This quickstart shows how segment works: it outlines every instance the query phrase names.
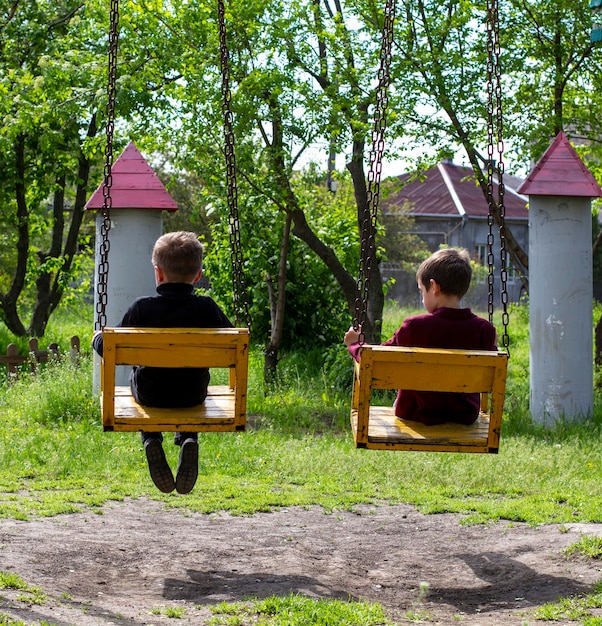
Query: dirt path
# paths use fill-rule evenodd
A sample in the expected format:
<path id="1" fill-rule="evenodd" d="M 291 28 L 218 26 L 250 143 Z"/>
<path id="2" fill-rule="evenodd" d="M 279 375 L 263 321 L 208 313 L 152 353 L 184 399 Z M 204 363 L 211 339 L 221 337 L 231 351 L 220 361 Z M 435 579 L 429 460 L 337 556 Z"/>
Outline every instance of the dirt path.
<path id="1" fill-rule="evenodd" d="M 321 509 L 289 509 L 246 517 L 195 514 L 165 509 L 161 503 L 141 500 L 106 505 L 103 516 L 93 513 L 69 515 L 27 522 L 0 519 L 0 571 L 14 572 L 31 585 L 39 586 L 50 597 L 43 605 L 29 604 L 17 599 L 22 592 L 0 589 L 0 612 L 28 623 L 45 620 L 55 626 L 157 625 L 168 621 L 166 617 L 151 614 L 152 608 L 186 607 L 186 615 L 177 624 L 205 625 L 212 616 L 208 607 L 218 602 L 296 593 L 323 598 L 349 598 L 381 602 L 390 617 L 401 624 L 408 623 L 407 612 L 420 610 L 430 624 L 488 626 L 535 624 L 531 616 L 533 608 L 561 597 L 588 591 L 602 576 L 601 565 L 580 557 L 565 558 L 562 549 L 578 540 L 581 534 L 602 535 L 602 524 L 577 524 L 563 528 L 553 525 L 536 528 L 505 522 L 488 526 L 460 526 L 458 515 L 421 515 L 409 506 L 362 507 L 359 513 L 337 512 L 326 516 Z M 417 602 L 421 581 L 429 583 L 429 593 L 425 602 Z"/>

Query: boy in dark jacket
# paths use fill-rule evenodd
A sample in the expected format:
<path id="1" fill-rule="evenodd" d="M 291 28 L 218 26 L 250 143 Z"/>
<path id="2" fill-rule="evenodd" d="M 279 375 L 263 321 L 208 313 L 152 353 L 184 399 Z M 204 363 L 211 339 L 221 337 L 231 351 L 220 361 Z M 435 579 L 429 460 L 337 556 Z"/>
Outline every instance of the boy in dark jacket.
<path id="1" fill-rule="evenodd" d="M 189 328 L 211 328 L 232 327 L 232 323 L 210 297 L 195 295 L 193 285 L 202 275 L 202 246 L 194 233 L 179 231 L 165 234 L 157 240 L 153 249 L 152 259 L 157 287 L 157 295 L 139 298 L 133 302 L 118 325 L 122 327 Z M 177 408 L 195 406 L 205 400 L 209 383 L 209 372 L 207 368 L 161 368 L 136 366 L 131 370 L 130 383 L 133 397 L 142 406 Z M 176 490 L 184 495 L 193 489 L 198 473 L 198 450 L 197 433 L 177 432 L 174 437 L 174 443 L 180 447 L 179 461 L 175 481 L 162 446 L 162 433 L 142 432 L 142 438 L 151 477 L 157 488 L 166 493 Z M 93 337 L 93 347 L 102 356 L 102 335 L 100 331 Z"/>

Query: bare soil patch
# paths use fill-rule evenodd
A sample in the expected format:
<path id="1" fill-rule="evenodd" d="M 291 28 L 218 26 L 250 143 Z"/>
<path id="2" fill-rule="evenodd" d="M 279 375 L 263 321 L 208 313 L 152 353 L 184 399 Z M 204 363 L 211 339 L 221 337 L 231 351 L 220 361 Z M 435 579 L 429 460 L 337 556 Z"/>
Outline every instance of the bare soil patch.
<path id="1" fill-rule="evenodd" d="M 150 613 L 154 608 L 186 607 L 185 617 L 175 623 L 203 625 L 211 618 L 210 606 L 219 602 L 297 593 L 315 597 L 366 600 L 382 603 L 391 619 L 401 624 L 410 623 L 407 613 L 420 611 L 431 624 L 483 626 L 534 624 L 532 609 L 560 597 L 589 592 L 592 584 L 602 578 L 601 564 L 579 556 L 565 557 L 563 549 L 578 540 L 581 534 L 602 535 L 602 524 L 549 525 L 534 527 L 504 521 L 486 526 L 462 526 L 457 514 L 422 515 L 410 506 L 359 507 L 356 513 L 344 511 L 326 514 L 319 508 L 291 508 L 241 518 L 223 514 L 204 515 L 166 508 L 163 503 L 142 499 L 106 505 L 101 515 L 90 512 L 29 521 L 0 520 L 0 570 L 13 572 L 48 595 L 48 599 L 41 605 L 21 601 L 17 590 L 0 589 L 0 612 L 28 623 L 45 620 L 57 626 L 155 625 L 169 621 L 167 617 Z M 417 601 L 422 580 L 430 585 L 426 600 Z"/>

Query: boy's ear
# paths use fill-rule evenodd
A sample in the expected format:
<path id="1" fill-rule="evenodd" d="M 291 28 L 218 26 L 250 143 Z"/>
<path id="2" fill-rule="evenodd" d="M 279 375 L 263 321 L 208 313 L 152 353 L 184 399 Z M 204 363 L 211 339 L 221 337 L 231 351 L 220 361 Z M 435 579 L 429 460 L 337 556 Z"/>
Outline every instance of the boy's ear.
<path id="1" fill-rule="evenodd" d="M 430 282 L 430 291 L 431 289 L 433 294 L 437 295 L 441 293 L 441 288 L 439 284 L 434 279 L 430 279 L 429 284 Z"/>
<path id="2" fill-rule="evenodd" d="M 155 265 L 154 267 L 156 283 L 159 284 L 163 283 L 165 279 L 165 276 L 163 271 L 160 267 Z"/>
<path id="3" fill-rule="evenodd" d="M 201 277 L 203 273 L 202 268 L 201 268 L 193 281 L 193 283 L 197 282 Z"/>

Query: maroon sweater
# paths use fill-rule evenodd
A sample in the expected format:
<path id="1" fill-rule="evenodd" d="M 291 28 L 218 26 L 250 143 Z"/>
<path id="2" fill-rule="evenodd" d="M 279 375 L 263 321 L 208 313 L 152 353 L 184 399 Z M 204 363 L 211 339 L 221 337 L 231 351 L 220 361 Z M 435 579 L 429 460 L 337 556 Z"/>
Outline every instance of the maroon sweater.
<path id="1" fill-rule="evenodd" d="M 433 312 L 406 318 L 400 328 L 383 345 L 474 350 L 495 350 L 497 346 L 496 330 L 490 322 L 473 314 L 470 309 L 456 309 L 441 307 Z M 409 390 L 399 390 L 395 406 L 396 416 L 430 425 L 439 424 L 447 421 L 463 424 L 473 424 L 479 415 L 480 401 L 479 394 L 472 394 L 441 392 L 421 392 Z M 359 360 L 360 344 L 355 343 L 349 346 L 349 350 L 354 359 Z"/>

